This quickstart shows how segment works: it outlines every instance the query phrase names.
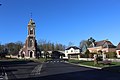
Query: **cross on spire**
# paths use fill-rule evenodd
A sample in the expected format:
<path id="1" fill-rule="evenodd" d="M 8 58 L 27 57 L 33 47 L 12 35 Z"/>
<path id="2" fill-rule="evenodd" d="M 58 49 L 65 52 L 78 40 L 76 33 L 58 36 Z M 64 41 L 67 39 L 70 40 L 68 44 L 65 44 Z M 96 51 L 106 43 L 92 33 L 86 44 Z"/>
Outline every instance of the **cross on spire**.
<path id="1" fill-rule="evenodd" d="M 30 16 L 32 20 L 32 11 L 30 15 Z"/>

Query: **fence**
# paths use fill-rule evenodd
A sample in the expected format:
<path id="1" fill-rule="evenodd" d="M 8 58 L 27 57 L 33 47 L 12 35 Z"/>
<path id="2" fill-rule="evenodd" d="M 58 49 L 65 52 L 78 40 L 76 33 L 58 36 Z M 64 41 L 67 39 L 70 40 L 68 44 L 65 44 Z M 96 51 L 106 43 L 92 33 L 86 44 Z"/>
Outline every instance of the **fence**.
<path id="1" fill-rule="evenodd" d="M 88 61 L 93 61 L 95 59 L 91 58 L 79 58 L 79 60 Z"/>
<path id="2" fill-rule="evenodd" d="M 79 60 L 88 61 L 94 61 L 94 58 L 79 58 Z M 109 60 L 113 62 L 120 62 L 120 59 L 110 59 L 106 58 L 105 60 Z"/>

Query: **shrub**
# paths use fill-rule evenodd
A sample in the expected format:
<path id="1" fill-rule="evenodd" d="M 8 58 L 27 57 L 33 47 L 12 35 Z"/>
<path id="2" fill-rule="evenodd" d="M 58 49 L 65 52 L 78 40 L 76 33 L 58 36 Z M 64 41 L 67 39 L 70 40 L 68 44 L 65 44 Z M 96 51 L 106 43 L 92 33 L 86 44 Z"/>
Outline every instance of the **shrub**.
<path id="1" fill-rule="evenodd" d="M 117 53 L 115 52 L 107 52 L 106 54 L 107 58 L 116 58 Z"/>
<path id="2" fill-rule="evenodd" d="M 98 58 L 97 56 L 97 61 L 103 61 L 102 57 L 100 55 Z"/>
<path id="3" fill-rule="evenodd" d="M 89 58 L 90 51 L 87 49 L 85 53 L 85 58 Z"/>

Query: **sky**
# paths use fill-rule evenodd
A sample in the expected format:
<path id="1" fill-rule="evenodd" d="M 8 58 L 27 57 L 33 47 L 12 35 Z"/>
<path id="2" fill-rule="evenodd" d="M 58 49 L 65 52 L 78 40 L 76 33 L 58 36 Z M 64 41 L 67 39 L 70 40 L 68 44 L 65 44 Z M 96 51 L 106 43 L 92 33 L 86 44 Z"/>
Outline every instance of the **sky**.
<path id="1" fill-rule="evenodd" d="M 0 0 L 1 5 L 0 8 L 0 43 L 3 44 L 11 42 L 15 42 L 20 41 L 25 42 L 27 35 L 27 25 L 31 17 L 31 12 L 32 14 L 32 19 L 35 21 L 36 25 L 36 38 L 38 42 L 41 38 L 42 39 L 56 43 L 61 43 L 65 45 L 68 45 L 71 41 L 74 45 L 78 46 L 81 40 L 86 40 L 91 37 L 92 37 L 97 41 L 109 39 L 114 45 L 117 45 L 120 41 L 120 0 Z"/>

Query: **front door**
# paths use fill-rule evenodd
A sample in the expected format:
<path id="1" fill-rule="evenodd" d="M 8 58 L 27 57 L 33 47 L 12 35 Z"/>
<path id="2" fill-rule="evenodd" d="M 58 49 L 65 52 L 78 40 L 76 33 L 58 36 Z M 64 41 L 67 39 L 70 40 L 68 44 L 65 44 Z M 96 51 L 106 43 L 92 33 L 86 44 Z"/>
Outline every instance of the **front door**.
<path id="1" fill-rule="evenodd" d="M 30 58 L 34 57 L 32 56 L 33 52 L 31 50 L 30 54 Z"/>

